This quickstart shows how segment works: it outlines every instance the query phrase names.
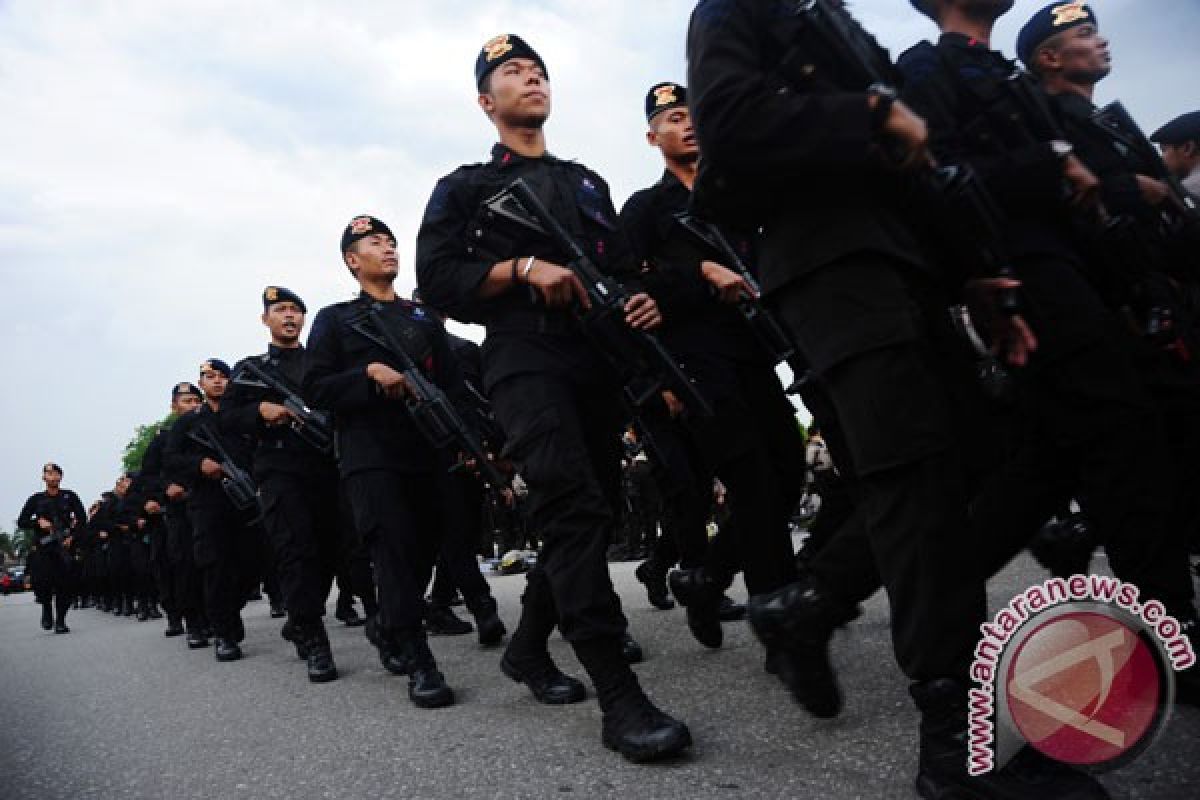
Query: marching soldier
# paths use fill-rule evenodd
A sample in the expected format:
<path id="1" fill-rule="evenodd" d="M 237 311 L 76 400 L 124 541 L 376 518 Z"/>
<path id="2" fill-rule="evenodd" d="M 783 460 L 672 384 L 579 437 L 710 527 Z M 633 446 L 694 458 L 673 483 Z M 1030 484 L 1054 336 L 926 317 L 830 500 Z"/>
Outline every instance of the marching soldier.
<path id="1" fill-rule="evenodd" d="M 168 485 L 180 488 L 177 484 L 168 484 L 164 475 L 164 453 L 170 426 L 180 417 L 195 410 L 202 402 L 201 391 L 193 384 L 187 381 L 176 384 L 171 391 L 170 412 L 166 425 L 158 430 L 148 445 L 143 456 L 140 479 L 143 483 L 143 510 L 151 522 L 151 539 L 153 572 L 161 604 L 167 615 L 167 626 L 164 633 L 168 638 L 185 634 L 185 618 L 194 620 L 198 609 L 197 585 L 194 579 L 188 581 L 183 569 L 176 569 L 171 544 L 173 528 L 186 524 L 186 511 L 181 500 L 173 500 L 167 496 Z"/>
<path id="2" fill-rule="evenodd" d="M 385 224 L 371 216 L 358 216 L 347 225 L 341 237 L 342 260 L 360 286 L 359 298 L 324 308 L 317 315 L 310 334 L 303 388 L 312 405 L 335 413 L 340 468 L 358 530 L 371 549 L 378 586 L 380 610 L 365 627 L 388 670 L 409 675 L 409 699 L 420 708 L 451 706 L 455 696 L 438 667 L 423 630 L 424 594 L 441 541 L 454 530 L 462 507 L 448 472 L 453 456 L 434 449 L 405 407 L 411 390 L 403 373 L 403 357 L 379 343 L 393 340 L 406 350 L 409 359 L 460 406 L 465 392 L 462 378 L 440 322 L 421 307 L 397 296 L 393 286 L 398 270 L 395 237 Z"/>
<path id="3" fill-rule="evenodd" d="M 65 621 L 77 590 L 77 579 L 72 551 L 76 536 L 83 532 L 88 517 L 76 492 L 61 487 L 63 471 L 56 463 L 47 463 L 41 472 L 46 489 L 34 494 L 26 501 L 17 518 L 17 528 L 33 530 L 33 546 L 28 561 L 36 600 L 42 607 L 41 626 L 58 634 L 70 633 Z"/>
<path id="4" fill-rule="evenodd" d="M 245 634 L 240 613 L 258 575 L 259 548 L 251 530 L 251 518 L 258 510 L 253 486 L 248 486 L 246 472 L 252 461 L 252 443 L 247 437 L 223 431 L 220 412 L 232 372 L 226 362 L 213 358 L 202 363 L 199 384 L 206 402 L 172 424 L 164 452 L 168 479 L 187 491 L 187 511 L 193 529 L 195 562 L 201 573 L 206 617 L 215 637 L 215 658 L 224 663 L 242 658 L 240 644 Z"/>
<path id="5" fill-rule="evenodd" d="M 670 82 L 654 85 L 646 95 L 647 141 L 662 153 L 666 168 L 660 182 L 631 196 L 620 214 L 638 260 L 650 267 L 646 278 L 666 311 L 661 338 L 716 408 L 712 420 L 690 416 L 678 398 L 668 392 L 667 405 L 675 417 L 682 415 L 683 428 L 705 465 L 705 475 L 714 474 L 726 488 L 732 525 L 722 536 L 733 536 L 738 565 L 711 563 L 671 574 L 672 594 L 687 607 L 689 625 L 699 641 L 709 647 L 719 647 L 722 640 L 719 613 L 723 594 L 740 565 L 751 596 L 772 591 L 795 579 L 789 519 L 803 489 L 803 442 L 791 406 L 774 371 L 775 355 L 758 343 L 752 329 L 736 308 L 738 303 L 759 301 L 753 284 L 725 263 L 730 258 L 691 230 L 712 234 L 705 221 L 684 221 L 700 155 L 688 109 L 686 88 Z M 741 257 L 749 257 L 750 244 L 746 237 L 726 237 L 741 246 Z"/>
<path id="6" fill-rule="evenodd" d="M 438 182 L 427 207 L 417 242 L 417 277 L 423 298 L 455 319 L 486 325 L 483 383 L 507 441 L 506 452 L 529 487 L 529 519 L 543 541 L 537 567 L 529 573 L 520 622 L 501 662 L 505 674 L 527 685 L 541 703 L 576 703 L 586 696 L 582 684 L 562 673 L 548 655 L 547 639 L 557 625 L 593 681 L 603 713 L 602 742 L 635 762 L 674 756 L 692 744 L 688 727 L 657 709 L 643 692 L 622 651 L 627 625 L 608 573 L 606 554 L 618 512 L 623 414 L 619 386 L 612 369 L 590 343 L 569 309 L 588 306 L 587 294 L 577 276 L 564 266 L 568 255 L 537 234 L 499 230 L 483 217 L 482 203 L 518 176 L 529 182 L 545 203 L 584 244 L 600 269 L 626 280 L 636 276 L 636 266 L 625 242 L 604 181 L 585 167 L 547 154 L 543 125 L 551 110 L 551 89 L 544 61 L 523 39 L 509 33 L 486 42 L 476 61 L 477 102 L 500 134 L 488 163 L 463 167 Z M 661 321 L 653 299 L 638 292 L 624 309 L 628 326 L 646 329 Z"/>

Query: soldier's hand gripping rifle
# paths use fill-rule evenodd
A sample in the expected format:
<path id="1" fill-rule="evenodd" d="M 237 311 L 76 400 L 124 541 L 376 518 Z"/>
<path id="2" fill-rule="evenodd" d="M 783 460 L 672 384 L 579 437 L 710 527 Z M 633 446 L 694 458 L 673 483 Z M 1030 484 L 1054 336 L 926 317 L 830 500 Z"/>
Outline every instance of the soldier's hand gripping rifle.
<path id="1" fill-rule="evenodd" d="M 1134 150 L 1154 171 L 1153 177 L 1167 185 L 1171 198 L 1171 203 L 1161 209 L 1166 234 L 1172 235 L 1188 230 L 1195 230 L 1200 224 L 1200 205 L 1170 170 L 1157 149 L 1120 101 L 1115 101 L 1093 113 L 1093 121 L 1108 131 L 1116 134 Z"/>
<path id="2" fill-rule="evenodd" d="M 625 287 L 598 269 L 575 239 L 549 211 L 526 182 L 520 177 L 484 203 L 487 213 L 543 235 L 568 257 L 566 266 L 579 278 L 587 293 L 591 306 L 589 310 L 576 309 L 584 332 L 620 376 L 627 401 L 636 408 L 643 406 L 665 390 L 671 390 L 683 403 L 690 414 L 710 418 L 714 411 L 654 333 L 632 328 L 625 323 L 625 309 L 631 297 Z"/>
<path id="3" fill-rule="evenodd" d="M 239 511 L 246 511 L 258 506 L 258 489 L 249 472 L 237 465 L 221 442 L 219 438 L 208 425 L 200 425 L 196 431 L 189 431 L 188 435 L 195 441 L 215 452 L 223 474 L 220 482 L 223 490 L 233 506 Z"/>
<path id="4" fill-rule="evenodd" d="M 492 490 L 498 492 L 509 486 L 509 482 L 494 465 L 474 432 L 468 427 L 444 391 L 425 376 L 412 357 L 390 330 L 376 308 L 368 306 L 364 317 L 351 323 L 352 329 L 384 350 L 396 360 L 406 385 L 405 405 L 415 425 L 436 450 L 453 449 L 474 461 L 476 469 L 484 482 Z"/>
<path id="5" fill-rule="evenodd" d="M 781 74 L 805 74 L 808 65 L 799 63 L 803 53 L 815 52 L 837 67 L 838 78 L 863 90 L 891 97 L 898 97 L 899 73 L 874 40 L 848 16 L 839 0 L 793 0 L 793 13 L 799 21 L 801 39 L 785 56 L 780 66 Z M 1014 279 L 1015 273 L 1004 245 L 1002 212 L 975 172 L 966 165 L 940 167 L 931 162 L 915 173 L 919 186 L 936 200 L 939 209 L 948 217 L 947 228 L 963 235 L 962 242 L 973 245 L 973 255 L 979 262 L 968 274 L 1003 279 Z M 1019 313 L 1019 297 L 1016 289 L 1001 289 L 996 294 L 996 308 L 1010 316 Z"/>
<path id="6" fill-rule="evenodd" d="M 299 393 L 282 378 L 266 367 L 256 358 L 250 358 L 243 363 L 241 372 L 233 381 L 242 385 L 273 390 L 283 397 L 283 404 L 291 417 L 289 424 L 298 437 L 319 452 L 328 455 L 333 453 L 333 434 L 328 413 L 311 409 L 304 402 Z"/>
<path id="7" fill-rule="evenodd" d="M 676 214 L 675 218 L 683 228 L 719 259 L 720 263 L 738 274 L 755 292 L 754 296 L 740 291 L 737 306 L 739 313 L 774 364 L 784 362 L 795 353 L 795 348 L 787 334 L 775 318 L 759 299 L 759 287 L 754 277 L 736 251 L 717 227 L 685 211 Z"/>

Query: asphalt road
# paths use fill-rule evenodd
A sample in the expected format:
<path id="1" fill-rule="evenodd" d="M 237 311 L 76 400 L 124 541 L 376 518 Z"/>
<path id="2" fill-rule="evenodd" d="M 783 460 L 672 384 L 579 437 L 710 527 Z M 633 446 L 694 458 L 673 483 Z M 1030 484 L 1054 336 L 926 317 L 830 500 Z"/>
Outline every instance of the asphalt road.
<path id="1" fill-rule="evenodd" d="M 359 629 L 332 622 L 331 635 L 341 680 L 313 686 L 262 601 L 246 608 L 245 660 L 218 665 L 210 650 L 189 652 L 181 639 L 164 639 L 162 622 L 141 623 L 88 610 L 70 614 L 70 636 L 43 633 L 30 595 L 0 598 L 0 796 L 8 800 L 155 798 L 572 798 L 911 798 L 917 718 L 890 652 L 885 600 L 873 597 L 863 617 L 835 639 L 836 657 L 848 695 L 846 711 L 836 721 L 818 722 L 793 706 L 780 685 L 761 670 L 761 652 L 744 622 L 727 624 L 725 648 L 706 652 L 687 634 L 682 611 L 660 612 L 649 607 L 627 563 L 612 568 L 633 629 L 649 656 L 637 670 L 653 699 L 690 724 L 696 744 L 691 756 L 675 763 L 640 768 L 629 764 L 599 744 L 600 714 L 593 700 L 569 707 L 543 707 L 498 672 L 499 651 L 482 651 L 472 636 L 435 639 L 432 646 L 460 701 L 452 709 L 419 711 L 406 700 L 406 679 L 386 674 Z M 1136 762 L 1102 779 L 1115 798 L 1170 800 L 1200 797 L 1200 710 L 1180 707 L 1160 740 Z M 1029 562 L 1019 562 L 993 583 L 994 606 L 1042 576 Z M 523 577 L 492 579 L 506 624 L 515 624 Z M 585 677 L 564 643 L 556 638 L 551 650 L 566 671 Z"/>

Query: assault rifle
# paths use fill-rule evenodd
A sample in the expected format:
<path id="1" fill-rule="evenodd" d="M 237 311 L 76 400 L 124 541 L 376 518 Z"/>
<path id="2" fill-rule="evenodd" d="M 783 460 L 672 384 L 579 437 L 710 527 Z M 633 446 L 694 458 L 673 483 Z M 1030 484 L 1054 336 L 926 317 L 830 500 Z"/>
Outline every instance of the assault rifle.
<path id="1" fill-rule="evenodd" d="M 782 327 L 758 297 L 741 292 L 738 299 L 737 308 L 741 316 L 774 364 L 785 361 L 795 353 L 795 347 Z M 734 271 L 759 295 L 760 291 L 756 280 L 736 251 L 717 227 L 685 211 L 674 215 L 682 227 L 703 245 L 713 252 L 723 265 Z"/>
<path id="2" fill-rule="evenodd" d="M 324 412 L 310 409 L 296 390 L 256 358 L 250 358 L 244 362 L 238 376 L 234 377 L 234 382 L 245 386 L 273 390 L 282 396 L 284 406 L 291 415 L 289 425 L 299 438 L 322 454 L 333 454 L 333 437 L 330 416 Z"/>
<path id="3" fill-rule="evenodd" d="M 657 337 L 651 332 L 633 329 L 625 323 L 625 308 L 631 296 L 624 286 L 599 270 L 576 240 L 551 213 L 524 179 L 518 178 L 484 203 L 485 210 L 494 218 L 504 219 L 548 238 L 566 256 L 567 266 L 582 282 L 591 305 L 590 310 L 575 309 L 584 332 L 620 376 L 627 401 L 636 408 L 644 405 L 664 390 L 670 390 L 683 402 L 689 413 L 702 417 L 713 417 L 712 408 Z"/>
<path id="4" fill-rule="evenodd" d="M 1121 102 L 1115 101 L 1093 113 L 1093 121 L 1109 133 L 1116 135 L 1155 171 L 1153 176 L 1168 187 L 1172 201 L 1169 208 L 1164 207 L 1162 211 L 1165 233 L 1172 235 L 1200 225 L 1200 205 L 1165 164 L 1159 152 Z"/>
<path id="5" fill-rule="evenodd" d="M 258 491 L 251 475 L 234 461 L 210 427 L 206 425 L 200 425 L 197 430 L 187 432 L 190 438 L 215 452 L 218 458 L 222 472 L 221 487 L 236 510 L 246 511 L 258 505 Z"/>
<path id="6" fill-rule="evenodd" d="M 468 427 L 443 390 L 425 376 L 412 357 L 387 326 L 378 309 L 372 305 L 367 307 L 363 317 L 350 323 L 352 329 L 384 350 L 396 360 L 406 385 L 405 405 L 414 423 L 432 446 L 439 450 L 453 447 L 475 462 L 475 467 L 486 485 L 493 491 L 500 491 L 508 486 L 509 482 L 492 463 L 478 438 Z"/>
<path id="7" fill-rule="evenodd" d="M 797 63 L 803 53 L 815 52 L 829 63 L 836 64 L 838 78 L 862 90 L 895 97 L 900 75 L 896 68 L 873 38 L 853 20 L 836 0 L 795 0 L 792 11 L 801 23 L 800 40 L 785 54 L 779 69 L 786 76 L 796 69 L 802 75 L 812 69 L 810 65 Z M 918 187 L 937 201 L 940 210 L 951 218 L 947 227 L 963 234 L 962 243 L 973 243 L 973 255 L 980 263 L 982 273 L 992 277 L 1012 279 L 1015 274 L 1003 240 L 1003 215 L 990 193 L 968 165 L 939 167 L 931 165 L 917 172 Z M 1019 312 L 1019 296 L 1014 288 L 996 293 L 998 309 L 1010 316 Z"/>

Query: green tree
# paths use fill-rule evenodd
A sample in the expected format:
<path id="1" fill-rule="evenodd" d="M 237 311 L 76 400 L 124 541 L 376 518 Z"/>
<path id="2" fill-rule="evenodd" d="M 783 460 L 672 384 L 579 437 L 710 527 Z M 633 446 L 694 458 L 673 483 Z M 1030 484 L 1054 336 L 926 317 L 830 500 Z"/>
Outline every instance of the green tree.
<path id="1" fill-rule="evenodd" d="M 28 555 L 32 544 L 32 532 L 28 530 L 18 529 L 12 533 L 0 531 L 0 555 L 13 559 L 19 560 Z"/>
<path id="2" fill-rule="evenodd" d="M 147 448 L 150 442 L 159 430 L 169 423 L 171 417 L 168 415 L 159 421 L 145 425 L 140 425 L 136 429 L 133 437 L 125 447 L 122 457 L 122 471 L 131 473 L 139 471 Z"/>

